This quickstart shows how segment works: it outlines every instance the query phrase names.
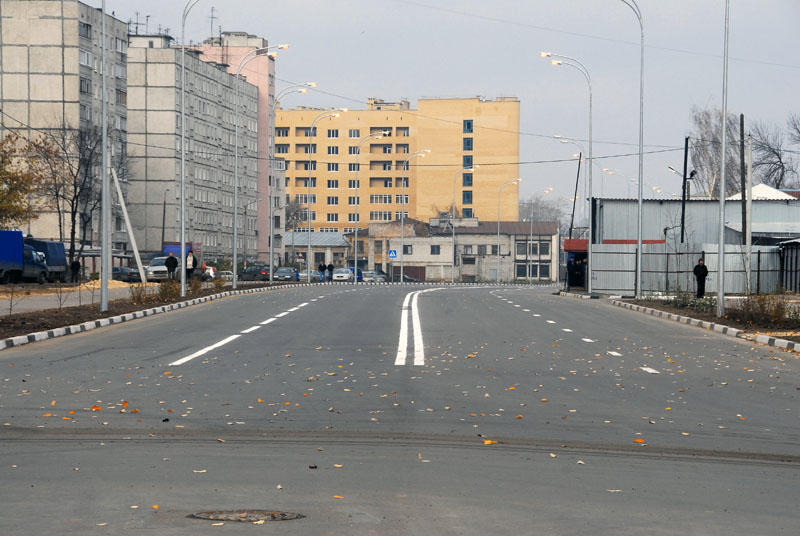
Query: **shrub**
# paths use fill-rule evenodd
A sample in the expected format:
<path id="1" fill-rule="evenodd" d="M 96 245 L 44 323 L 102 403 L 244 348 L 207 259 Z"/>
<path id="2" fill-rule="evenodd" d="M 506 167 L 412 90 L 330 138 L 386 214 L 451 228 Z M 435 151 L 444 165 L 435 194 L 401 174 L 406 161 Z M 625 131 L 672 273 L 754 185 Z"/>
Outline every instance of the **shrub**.
<path id="1" fill-rule="evenodd" d="M 800 320 L 800 309 L 792 305 L 784 294 L 760 294 L 748 296 L 736 306 L 731 308 L 731 314 L 735 314 L 739 320 L 749 323 L 767 323 L 783 327 L 796 327 Z"/>
<path id="2" fill-rule="evenodd" d="M 158 294 L 160 301 L 172 301 L 177 300 L 180 296 L 180 285 L 178 281 L 174 280 L 166 280 L 159 286 L 159 290 Z"/>
<path id="3" fill-rule="evenodd" d="M 220 290 L 226 285 L 226 281 L 225 280 L 220 278 L 217 278 L 213 280 L 213 284 L 216 289 Z"/>
<path id="4" fill-rule="evenodd" d="M 203 287 L 203 283 L 201 277 L 192 277 L 189 282 L 189 292 L 194 295 L 198 294 Z"/>
<path id="5" fill-rule="evenodd" d="M 130 285 L 129 290 L 131 298 L 133 304 L 142 304 L 146 302 L 147 296 L 147 289 L 146 284 L 140 283 Z"/>

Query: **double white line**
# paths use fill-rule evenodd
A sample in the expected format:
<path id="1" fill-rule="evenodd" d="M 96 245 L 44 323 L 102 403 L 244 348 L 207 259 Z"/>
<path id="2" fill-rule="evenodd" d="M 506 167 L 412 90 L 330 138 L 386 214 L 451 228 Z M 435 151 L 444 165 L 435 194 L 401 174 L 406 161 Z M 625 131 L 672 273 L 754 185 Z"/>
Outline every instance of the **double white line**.
<path id="1" fill-rule="evenodd" d="M 408 349 L 408 311 L 411 310 L 413 338 L 414 340 L 414 359 L 413 364 L 416 366 L 423 366 L 425 362 L 423 341 L 418 308 L 418 294 L 434 291 L 442 288 L 433 288 L 424 290 L 412 292 L 406 295 L 402 307 L 398 349 L 395 362 L 395 366 L 402 366 L 406 364 Z"/>

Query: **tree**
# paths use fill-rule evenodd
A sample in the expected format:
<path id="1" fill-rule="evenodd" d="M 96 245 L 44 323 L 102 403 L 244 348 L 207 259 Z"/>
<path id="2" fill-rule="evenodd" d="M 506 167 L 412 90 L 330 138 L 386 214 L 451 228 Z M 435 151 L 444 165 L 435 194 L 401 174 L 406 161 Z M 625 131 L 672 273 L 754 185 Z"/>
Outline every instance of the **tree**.
<path id="1" fill-rule="evenodd" d="M 721 173 L 721 146 L 722 142 L 721 119 L 722 113 L 720 109 L 713 107 L 706 109 L 701 109 L 695 106 L 692 110 L 692 116 L 693 130 L 691 136 L 692 144 L 690 153 L 693 167 L 697 172 L 694 182 L 695 188 L 707 196 L 718 196 Z M 739 131 L 738 115 L 729 113 L 726 121 L 727 137 L 726 164 L 726 191 L 728 195 L 737 192 L 741 189 L 738 170 L 740 162 L 736 143 L 739 139 Z"/>
<path id="2" fill-rule="evenodd" d="M 18 227 L 34 218 L 34 213 L 37 206 L 37 199 L 36 195 L 42 178 L 36 171 L 34 167 L 25 164 L 22 157 L 28 152 L 28 143 L 14 133 L 10 133 L 0 141 L 0 228 Z"/>
<path id="3" fill-rule="evenodd" d="M 752 124 L 753 147 L 753 173 L 760 182 L 778 189 L 788 187 L 797 176 L 797 164 L 790 154 L 784 150 L 786 138 L 783 130 L 777 126 L 762 122 L 756 122 Z M 790 116 L 788 123 L 790 130 L 792 125 L 792 117 Z"/>
<path id="4" fill-rule="evenodd" d="M 519 213 L 520 217 L 523 221 L 546 222 L 558 222 L 561 234 L 568 234 L 570 220 L 569 215 L 563 208 L 561 200 L 537 194 L 527 199 L 519 201 Z"/>
<path id="5" fill-rule="evenodd" d="M 287 203 L 285 207 L 285 226 L 287 231 L 291 230 L 293 231 L 291 249 L 292 264 L 295 264 L 294 237 L 294 233 L 300 222 L 305 221 L 306 209 L 295 199 Z"/>

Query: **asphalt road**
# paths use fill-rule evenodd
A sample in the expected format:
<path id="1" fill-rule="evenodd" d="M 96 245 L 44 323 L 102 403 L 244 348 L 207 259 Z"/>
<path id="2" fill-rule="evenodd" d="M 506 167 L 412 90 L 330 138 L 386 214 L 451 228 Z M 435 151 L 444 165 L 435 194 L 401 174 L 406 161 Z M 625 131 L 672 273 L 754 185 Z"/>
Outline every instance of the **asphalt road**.
<path id="1" fill-rule="evenodd" d="M 320 285 L 230 298 L 79 335 L 23 346 L 0 354 L 0 534 L 74 534 L 148 531 L 154 534 L 278 533 L 283 534 L 797 534 L 800 526 L 800 364 L 795 355 L 610 306 L 602 301 L 555 297 L 550 288 Z M 265 523 L 264 527 L 228 521 L 221 525 L 186 517 L 195 512 L 246 508 L 302 513 L 305 519 Z"/>

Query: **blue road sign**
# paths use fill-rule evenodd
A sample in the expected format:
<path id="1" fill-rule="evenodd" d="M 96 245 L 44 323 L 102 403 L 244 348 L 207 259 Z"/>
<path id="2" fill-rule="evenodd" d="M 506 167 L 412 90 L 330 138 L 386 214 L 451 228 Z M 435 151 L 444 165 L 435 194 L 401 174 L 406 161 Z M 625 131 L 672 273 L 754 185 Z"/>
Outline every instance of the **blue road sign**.
<path id="1" fill-rule="evenodd" d="M 393 249 L 388 251 L 388 258 L 393 259 L 397 258 L 397 250 L 396 250 Z"/>

